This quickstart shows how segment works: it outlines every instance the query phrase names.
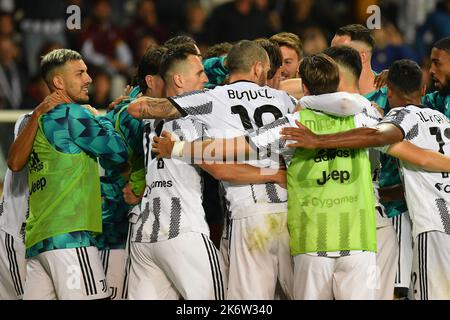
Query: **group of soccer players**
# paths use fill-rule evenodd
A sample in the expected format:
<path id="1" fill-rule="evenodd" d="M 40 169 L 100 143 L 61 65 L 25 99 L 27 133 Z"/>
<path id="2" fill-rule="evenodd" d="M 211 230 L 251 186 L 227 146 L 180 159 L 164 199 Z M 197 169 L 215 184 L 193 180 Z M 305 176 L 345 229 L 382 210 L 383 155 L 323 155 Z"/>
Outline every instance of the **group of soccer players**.
<path id="1" fill-rule="evenodd" d="M 409 60 L 396 61 L 387 73 L 386 85 L 378 89 L 370 63 L 374 42 L 369 30 L 359 24 L 339 28 L 330 48 L 319 54 L 303 58 L 298 37 L 284 32 L 267 39 L 243 40 L 233 45 L 229 51 L 203 61 L 195 42 L 190 37 L 174 37 L 159 48 L 149 48 L 138 65 L 135 88 L 114 102 L 105 116 L 89 105 L 88 88 L 92 81 L 80 54 L 68 49 L 57 49 L 45 55 L 41 63 L 42 75 L 52 93 L 32 113 L 22 116 L 15 125 L 15 140 L 10 149 L 0 213 L 0 299 L 260 299 L 450 299 L 450 162 L 449 153 L 450 125 L 450 37 L 438 41 L 432 49 L 430 74 L 438 91 L 426 95 L 420 66 Z M 208 203 L 225 214 L 223 235 L 218 244 L 208 223 Z M 204 183 L 209 175 L 220 181 L 220 185 Z M 100 178 L 98 163 L 105 171 Z"/>

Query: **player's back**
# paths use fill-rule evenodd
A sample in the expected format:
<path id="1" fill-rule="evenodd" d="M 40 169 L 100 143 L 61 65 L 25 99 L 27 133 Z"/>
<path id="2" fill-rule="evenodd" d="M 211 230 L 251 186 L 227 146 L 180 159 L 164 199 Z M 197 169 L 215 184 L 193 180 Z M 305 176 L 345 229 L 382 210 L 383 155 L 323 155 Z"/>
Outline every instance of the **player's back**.
<path id="1" fill-rule="evenodd" d="M 450 207 L 450 177 L 449 173 L 437 173 L 424 171 L 408 163 L 401 161 L 402 172 L 405 186 L 405 194 L 411 216 L 415 222 L 413 228 L 413 232 L 415 236 L 420 233 L 433 230 L 437 230 L 450 234 L 450 217 L 448 212 Z M 444 154 L 450 154 L 450 122 L 446 116 L 438 111 L 427 108 L 423 108 L 412 105 L 409 106 L 392 109 L 382 122 L 386 122 L 391 123 L 401 128 L 404 133 L 404 139 L 422 148 L 437 151 Z"/>
<path id="2" fill-rule="evenodd" d="M 238 81 L 231 84 L 217 87 L 211 90 L 195 92 L 171 98 L 174 104 L 182 109 L 185 114 L 205 124 L 211 137 L 218 138 L 231 138 L 244 135 L 276 120 L 293 111 L 297 102 L 286 93 L 266 86 L 262 87 L 253 82 L 245 81 Z M 224 182 L 227 199 L 230 203 L 230 208 L 234 216 L 239 210 L 239 215 L 245 215 L 274 210 L 273 206 L 268 208 L 265 204 L 279 204 L 279 212 L 286 211 L 287 194 L 286 190 L 272 183 L 256 185 L 234 185 Z M 260 167 L 270 167 L 275 168 L 278 164 L 271 161 L 253 161 L 248 164 Z M 261 205 L 261 210 L 255 207 Z"/>

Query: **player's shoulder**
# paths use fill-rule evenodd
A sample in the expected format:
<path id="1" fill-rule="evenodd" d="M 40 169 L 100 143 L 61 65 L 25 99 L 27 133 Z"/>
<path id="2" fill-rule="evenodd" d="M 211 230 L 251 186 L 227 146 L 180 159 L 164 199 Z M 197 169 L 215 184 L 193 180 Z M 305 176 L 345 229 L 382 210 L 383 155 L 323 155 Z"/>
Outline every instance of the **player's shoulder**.
<path id="1" fill-rule="evenodd" d="M 407 115 L 421 108 L 415 105 L 404 105 L 402 106 L 398 106 L 390 109 L 387 115 L 396 115 L 400 113 Z"/>
<path id="2" fill-rule="evenodd" d="M 173 100 L 179 100 L 184 98 L 197 97 L 203 95 L 207 95 L 211 92 L 212 92 L 218 88 L 217 86 L 216 88 L 212 89 L 205 88 L 203 89 L 190 91 L 179 95 L 170 97 Z"/>
<path id="3" fill-rule="evenodd" d="M 92 117 L 92 114 L 85 109 L 82 105 L 75 103 L 65 103 L 57 106 L 51 110 L 46 113 L 42 115 L 42 121 L 45 122 L 53 120 L 58 121 L 63 121 L 60 119 L 81 119 L 85 118 Z"/>
<path id="4" fill-rule="evenodd" d="M 163 130 L 175 134 L 179 141 L 190 141 L 196 139 L 201 136 L 202 136 L 204 131 L 203 127 L 201 123 L 190 118 L 178 118 L 180 119 L 175 119 L 164 123 Z"/>

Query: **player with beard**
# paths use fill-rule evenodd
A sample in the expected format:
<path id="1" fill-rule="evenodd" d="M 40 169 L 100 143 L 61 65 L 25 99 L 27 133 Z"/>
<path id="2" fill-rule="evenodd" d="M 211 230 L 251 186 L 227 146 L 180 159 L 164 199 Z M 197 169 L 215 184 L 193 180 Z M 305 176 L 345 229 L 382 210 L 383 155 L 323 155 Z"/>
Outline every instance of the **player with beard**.
<path id="1" fill-rule="evenodd" d="M 28 160 L 30 197 L 29 202 L 29 214 L 26 221 L 25 241 L 27 264 L 27 279 L 24 292 L 24 299 L 100 299 L 109 297 L 105 275 L 103 270 L 94 235 L 102 231 L 100 182 L 98 170 L 97 156 L 104 167 L 110 167 L 124 163 L 127 159 L 126 145 L 109 120 L 97 115 L 97 111 L 91 107 L 84 107 L 79 104 L 88 102 L 88 87 L 92 81 L 87 72 L 87 68 L 80 54 L 72 50 L 64 49 L 56 49 L 47 54 L 41 62 L 41 72 L 51 92 L 60 91 L 72 102 L 60 104 L 48 113 L 39 117 L 36 135 L 28 135 L 26 141 L 32 143 L 32 150 Z M 12 155 L 13 159 L 28 158 L 27 144 L 23 144 L 23 150 L 15 149 L 22 156 Z"/>
<path id="2" fill-rule="evenodd" d="M 441 112 L 450 118 L 450 37 L 448 37 L 440 40 L 435 43 L 431 53 L 431 62 L 430 73 L 433 83 L 437 90 L 436 92 L 426 95 L 422 100 L 423 105 L 432 109 L 435 109 Z"/>

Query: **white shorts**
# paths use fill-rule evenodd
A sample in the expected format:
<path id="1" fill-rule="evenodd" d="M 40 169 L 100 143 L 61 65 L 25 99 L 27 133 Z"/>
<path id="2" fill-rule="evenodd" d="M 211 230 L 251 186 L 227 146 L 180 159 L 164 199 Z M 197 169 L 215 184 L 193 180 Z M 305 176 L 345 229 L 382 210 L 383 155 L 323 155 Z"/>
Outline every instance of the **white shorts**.
<path id="1" fill-rule="evenodd" d="M 302 254 L 294 256 L 294 298 L 300 300 L 371 300 L 375 299 L 375 291 L 377 284 L 376 259 L 376 254 L 372 252 L 363 252 L 352 255 L 343 257 L 324 257 Z"/>
<path id="2" fill-rule="evenodd" d="M 376 260 L 378 275 L 378 282 L 376 292 L 376 300 L 393 300 L 394 296 L 394 286 L 397 268 L 399 249 L 398 242 L 395 231 L 392 225 L 388 225 L 383 227 L 377 228 L 376 232 L 377 240 L 377 249 Z"/>
<path id="3" fill-rule="evenodd" d="M 229 262 L 229 252 L 230 242 L 229 240 L 231 236 L 232 224 L 232 220 L 227 217 L 227 215 L 225 215 L 223 233 L 222 231 L 222 236 L 219 250 L 223 260 L 224 264 L 224 271 L 228 276 Z"/>
<path id="4" fill-rule="evenodd" d="M 290 254 L 289 239 L 287 224 L 287 212 L 256 215 L 245 218 L 232 220 L 229 253 L 229 267 L 227 300 L 247 300 L 251 299 L 266 300 L 271 300 L 275 298 L 276 287 L 278 282 L 288 300 L 293 298 L 293 261 Z"/>
<path id="5" fill-rule="evenodd" d="M 419 234 L 414 242 L 413 273 L 412 279 L 414 288 L 414 296 L 416 300 L 450 300 L 450 235 L 437 231 L 432 231 Z"/>
<path id="6" fill-rule="evenodd" d="M 129 278 L 128 293 L 129 299 L 150 300 L 172 300 L 177 299 L 181 296 L 187 300 L 221 300 L 225 299 L 226 281 L 226 276 L 223 270 L 223 261 L 217 249 L 207 235 L 195 232 L 186 232 L 172 239 L 153 243 L 131 243 L 131 265 Z"/>
<path id="7" fill-rule="evenodd" d="M 91 246 L 90 247 L 61 249 L 47 251 L 27 260 L 27 277 L 25 285 L 24 300 L 49 300 L 53 299 L 68 300 L 83 300 L 104 299 L 109 297 L 107 282 L 100 258 L 98 248 Z"/>
<path id="8" fill-rule="evenodd" d="M 12 300 L 21 299 L 24 291 L 24 284 L 26 273 L 25 246 L 22 241 L 1 230 L 0 231 L 0 300 Z"/>
<path id="9" fill-rule="evenodd" d="M 125 249 L 108 249 L 106 250 L 100 250 L 100 256 L 106 277 L 110 295 L 110 300 L 118 300 L 123 299 L 123 293 L 125 277 L 125 270 L 126 258 Z"/>
<path id="10" fill-rule="evenodd" d="M 413 257 L 413 249 L 412 226 L 411 220 L 407 211 L 392 218 L 393 224 L 397 235 L 399 247 L 399 253 L 397 265 L 397 271 L 395 279 L 395 288 L 405 288 L 406 291 L 410 288 L 411 280 Z"/>
<path id="11" fill-rule="evenodd" d="M 125 260 L 124 280 L 123 283 L 122 294 L 121 299 L 128 299 L 128 289 L 129 277 L 131 265 L 131 240 L 133 235 L 133 231 L 135 223 L 130 222 L 129 225 L 127 239 L 126 243 L 124 260 Z"/>

